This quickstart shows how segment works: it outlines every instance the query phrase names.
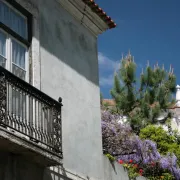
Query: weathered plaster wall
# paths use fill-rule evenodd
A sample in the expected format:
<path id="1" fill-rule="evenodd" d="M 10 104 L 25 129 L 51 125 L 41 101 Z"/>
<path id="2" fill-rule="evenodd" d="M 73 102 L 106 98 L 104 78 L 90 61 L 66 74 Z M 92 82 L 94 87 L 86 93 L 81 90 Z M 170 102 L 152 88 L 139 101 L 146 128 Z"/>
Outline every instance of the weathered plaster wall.
<path id="1" fill-rule="evenodd" d="M 176 130 L 180 132 L 180 126 L 179 119 L 177 118 L 172 118 L 171 122 L 171 126 L 173 130 Z"/>
<path id="2" fill-rule="evenodd" d="M 69 172 L 71 172 L 85 178 L 89 177 L 93 180 L 103 180 L 102 155 L 101 129 L 100 118 L 99 86 L 98 71 L 97 48 L 97 39 L 86 29 L 63 9 L 56 1 L 42 0 L 38 0 L 40 27 L 40 42 L 41 72 L 41 90 L 57 100 L 61 96 L 63 100 L 62 124 L 63 136 L 63 154 L 64 152 L 63 166 L 67 171 L 67 176 L 71 176 Z"/>
<path id="3" fill-rule="evenodd" d="M 128 174 L 126 170 L 123 167 L 123 166 L 115 162 L 116 163 L 111 164 L 107 157 L 103 156 L 103 172 L 104 176 L 103 180 L 129 180 Z M 68 173 L 65 169 L 61 168 L 57 168 L 53 167 L 55 168 L 48 169 L 45 171 L 44 176 L 44 180 L 72 180 L 70 179 L 77 180 L 88 180 L 87 178 L 83 178 L 81 177 L 77 174 L 72 174 Z M 147 180 L 143 177 L 139 177 L 135 179 L 138 180 Z M 69 175 L 72 178 L 68 178 Z M 89 179 L 91 180 L 91 178 Z"/>
<path id="4" fill-rule="evenodd" d="M 34 33 L 33 42 L 39 43 L 41 47 L 35 46 L 32 47 L 32 62 L 34 83 L 33 84 L 52 97 L 58 99 L 60 95 L 63 99 L 62 125 L 63 135 L 63 150 L 64 156 L 63 163 L 63 167 L 51 169 L 45 173 L 44 178 L 50 180 L 55 177 L 59 180 L 62 175 L 75 179 L 75 176 L 80 178 L 95 180 L 104 180 L 101 134 L 99 85 L 98 72 L 97 47 L 97 38 L 93 35 L 79 22 L 72 17 L 67 11 L 62 8 L 56 0 L 16 0 L 26 8 L 35 14 L 33 33 Z M 39 59 L 35 58 L 37 53 Z"/>

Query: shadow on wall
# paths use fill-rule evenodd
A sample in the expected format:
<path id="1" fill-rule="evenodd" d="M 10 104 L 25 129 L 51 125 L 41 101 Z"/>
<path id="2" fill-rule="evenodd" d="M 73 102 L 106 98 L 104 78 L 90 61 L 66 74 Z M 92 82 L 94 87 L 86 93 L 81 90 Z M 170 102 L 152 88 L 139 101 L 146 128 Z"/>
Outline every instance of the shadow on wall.
<path id="1" fill-rule="evenodd" d="M 99 85 L 98 72 L 97 47 L 97 38 L 90 33 L 87 29 L 73 18 L 68 12 L 58 5 L 59 4 L 55 1 L 40 0 L 39 3 L 40 19 L 40 41 L 42 50 L 41 53 L 41 60 L 42 65 L 49 64 L 50 72 L 54 69 L 52 61 L 57 61 L 53 59 L 47 59 L 48 57 L 43 51 L 44 51 L 51 55 L 50 58 L 54 56 L 62 63 L 67 65 L 87 79 L 96 85 Z M 48 10 L 53 8 L 53 11 Z M 63 72 L 63 66 L 62 69 Z"/>
<path id="2" fill-rule="evenodd" d="M 1 158 L 0 165 L 0 179 L 3 180 L 13 180 L 11 179 L 20 180 L 70 180 L 74 180 L 72 179 L 81 180 L 91 180 L 87 177 L 83 178 L 75 174 L 69 172 L 62 167 L 51 167 L 49 170 L 48 168 L 44 170 L 44 168 L 39 166 L 38 165 L 24 159 L 21 156 L 10 153 L 5 153 L 1 152 L 0 155 L 0 160 Z M 113 168 L 112 166 L 108 159 L 109 158 L 104 157 L 104 179 L 102 180 L 129 180 L 129 178 L 127 173 L 122 166 L 115 162 Z M 145 178 L 143 177 L 138 177 L 137 180 L 145 180 Z"/>
<path id="3" fill-rule="evenodd" d="M 0 152 L 0 180 L 37 180 L 41 180 L 43 179 L 43 175 L 44 169 L 36 164 L 32 163 L 27 160 L 22 158 L 22 156 L 15 154 L 3 152 Z"/>
<path id="4" fill-rule="evenodd" d="M 104 156 L 103 159 L 105 160 L 103 161 L 104 179 L 102 180 L 130 180 L 129 176 L 127 171 L 123 166 L 116 162 L 110 162 L 108 158 Z M 72 179 L 81 180 L 90 180 L 88 177 L 84 178 L 77 175 L 71 173 L 67 171 L 62 167 L 52 167 L 54 168 L 46 169 L 44 175 L 44 179 L 42 180 L 74 180 Z M 141 176 L 142 177 L 137 177 L 136 180 L 146 180 L 146 178 Z M 70 177 L 72 178 L 69 178 Z"/>
<path id="5" fill-rule="evenodd" d="M 42 167 L 34 163 L 30 162 L 30 160 L 23 157 L 21 155 L 4 152 L 0 152 L 0 180 L 72 180 L 72 179 L 67 177 L 66 170 L 62 167 L 53 167 L 49 169 L 47 168 Z M 80 179 L 80 178 L 77 180 L 83 180 L 82 178 Z"/>
<path id="6" fill-rule="evenodd" d="M 43 180 L 71 180 L 73 179 L 68 178 L 66 174 L 61 174 L 60 168 L 59 167 L 52 167 L 51 169 L 47 168 L 46 169 L 44 173 L 44 177 Z M 54 169 L 56 168 L 56 170 Z"/>
<path id="7" fill-rule="evenodd" d="M 61 165 L 60 167 L 56 167 L 46 168 L 46 170 L 44 172 L 44 176 L 43 180 L 73 180 L 74 178 L 78 180 L 87 180 L 89 179 L 85 179 L 80 177 L 76 175 L 71 173 L 71 176 L 75 176 L 72 179 L 68 177 L 67 172 Z M 68 173 L 70 173 L 69 171 Z"/>

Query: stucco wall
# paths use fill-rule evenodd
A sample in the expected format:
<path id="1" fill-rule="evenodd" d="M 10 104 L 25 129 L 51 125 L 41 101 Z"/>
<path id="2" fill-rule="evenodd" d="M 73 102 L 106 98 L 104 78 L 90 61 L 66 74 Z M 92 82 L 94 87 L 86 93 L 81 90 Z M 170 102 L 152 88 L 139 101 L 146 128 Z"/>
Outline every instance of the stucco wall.
<path id="1" fill-rule="evenodd" d="M 33 86 L 34 85 L 55 99 L 62 97 L 63 101 L 62 122 L 63 151 L 64 155 L 63 162 L 63 167 L 54 167 L 46 171 L 44 178 L 50 180 L 57 177 L 59 180 L 62 175 L 75 179 L 74 176 L 83 179 L 100 180 L 104 180 L 101 131 L 100 112 L 99 82 L 98 75 L 97 44 L 97 38 L 93 35 L 79 22 L 75 19 L 65 10 L 61 7 L 57 0 L 15 0 L 17 1 L 31 12 L 32 12 L 34 17 L 33 22 L 33 41 L 36 45 L 32 47 Z M 38 42 L 40 46 L 38 47 Z"/>
<path id="2" fill-rule="evenodd" d="M 101 127 L 100 120 L 99 86 L 98 73 L 97 46 L 97 39 L 86 29 L 63 9 L 56 1 L 42 0 L 38 0 L 37 4 L 39 11 L 39 23 L 40 30 L 39 34 L 40 38 L 40 57 L 41 67 L 40 71 L 41 77 L 41 90 L 57 100 L 61 96 L 63 100 L 62 124 L 63 136 L 63 154 L 64 152 L 63 167 L 68 171 L 85 178 L 90 177 L 90 179 L 103 180 L 102 157 Z"/>
<path id="3" fill-rule="evenodd" d="M 109 160 L 107 157 L 103 156 L 103 176 L 104 176 L 103 180 L 129 180 L 129 179 L 128 175 L 127 170 L 124 169 L 124 167 L 116 162 L 112 163 L 111 164 Z M 72 180 L 70 179 L 77 180 L 88 180 L 88 179 L 89 178 L 83 178 L 81 177 L 77 174 L 71 174 L 69 173 L 65 170 L 61 168 L 50 168 L 52 169 L 47 169 L 44 174 L 44 180 Z M 147 180 L 143 177 L 139 177 L 135 179 L 138 180 Z M 89 180 L 92 180 L 91 179 L 90 177 Z M 71 178 L 68 178 L 69 177 Z"/>

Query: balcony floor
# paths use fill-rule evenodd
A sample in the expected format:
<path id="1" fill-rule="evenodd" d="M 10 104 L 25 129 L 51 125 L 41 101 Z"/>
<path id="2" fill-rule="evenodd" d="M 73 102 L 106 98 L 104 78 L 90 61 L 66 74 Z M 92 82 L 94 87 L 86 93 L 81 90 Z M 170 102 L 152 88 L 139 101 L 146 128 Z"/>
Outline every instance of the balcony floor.
<path id="1" fill-rule="evenodd" d="M 21 156 L 32 162 L 34 162 L 42 166 L 47 167 L 52 166 L 61 165 L 61 159 L 57 154 L 50 152 L 46 149 L 42 147 L 36 143 L 30 140 L 29 140 L 22 136 L 17 133 L 7 129 L 7 128 L 0 127 L 0 151 L 10 152 Z"/>

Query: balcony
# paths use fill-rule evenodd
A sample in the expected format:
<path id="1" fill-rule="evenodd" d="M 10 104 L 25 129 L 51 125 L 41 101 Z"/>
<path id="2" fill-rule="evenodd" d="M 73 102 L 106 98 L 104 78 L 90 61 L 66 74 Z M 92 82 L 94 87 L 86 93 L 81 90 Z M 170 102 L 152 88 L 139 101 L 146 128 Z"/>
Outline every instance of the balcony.
<path id="1" fill-rule="evenodd" d="M 13 153 L 18 154 L 25 157 L 30 160 L 45 166 L 59 165 L 62 158 L 62 141 L 61 118 L 61 114 L 62 100 L 60 97 L 58 102 L 47 95 L 24 81 L 17 77 L 7 70 L 0 66 L 0 151 L 6 151 Z"/>

